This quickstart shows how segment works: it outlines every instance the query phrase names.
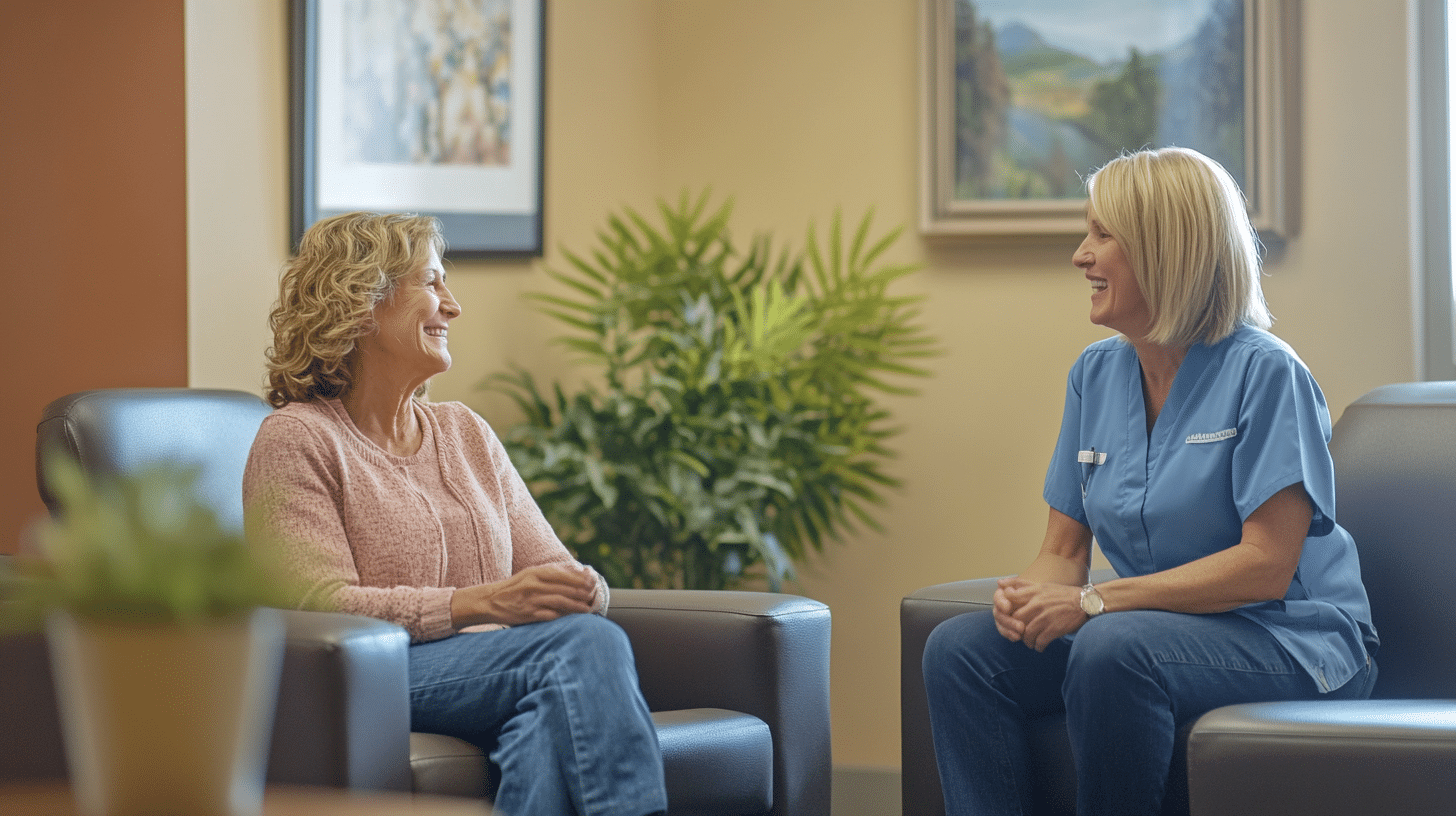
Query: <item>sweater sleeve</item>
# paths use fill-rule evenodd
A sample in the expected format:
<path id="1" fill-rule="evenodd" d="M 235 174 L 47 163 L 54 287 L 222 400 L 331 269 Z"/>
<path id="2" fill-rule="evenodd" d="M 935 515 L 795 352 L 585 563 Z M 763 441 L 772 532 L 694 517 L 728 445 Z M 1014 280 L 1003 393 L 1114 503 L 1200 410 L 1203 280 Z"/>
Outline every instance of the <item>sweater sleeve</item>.
<path id="1" fill-rule="evenodd" d="M 299 607 L 324 608 L 387 620 L 403 626 L 416 642 L 442 638 L 454 633 L 449 609 L 454 589 L 416 586 L 363 587 L 344 523 L 344 464 L 338 450 L 297 418 L 275 414 L 264 420 L 252 447 L 244 476 L 243 490 L 245 521 L 251 538 L 276 542 L 281 548 L 289 568 L 302 582 Z"/>
<path id="2" fill-rule="evenodd" d="M 499 479 L 501 492 L 504 498 L 512 545 L 512 574 L 533 566 L 550 563 L 579 564 L 555 533 L 514 465 L 510 463 L 506 449 L 493 430 L 486 422 L 472 411 L 471 415 L 478 424 L 486 442 L 488 456 L 497 466 L 493 469 Z M 592 612 L 605 615 L 609 602 L 609 589 L 603 576 L 588 566 L 596 580 L 596 595 Z"/>

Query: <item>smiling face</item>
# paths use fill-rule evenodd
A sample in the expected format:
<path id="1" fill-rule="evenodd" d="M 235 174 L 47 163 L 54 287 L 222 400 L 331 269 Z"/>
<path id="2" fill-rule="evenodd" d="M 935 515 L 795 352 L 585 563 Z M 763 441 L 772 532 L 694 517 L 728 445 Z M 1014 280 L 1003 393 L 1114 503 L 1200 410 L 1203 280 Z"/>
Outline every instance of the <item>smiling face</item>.
<path id="1" fill-rule="evenodd" d="M 1086 211 L 1087 235 L 1074 253 L 1073 262 L 1083 273 L 1092 286 L 1090 319 L 1092 323 L 1114 329 L 1132 340 L 1141 340 L 1152 326 L 1152 314 L 1131 266 L 1120 244 L 1101 224 L 1089 203 Z"/>
<path id="2" fill-rule="evenodd" d="M 449 370 L 451 362 L 448 346 L 448 324 L 462 311 L 445 284 L 446 275 L 437 252 L 432 249 L 426 264 L 400 279 L 393 292 L 376 306 L 373 313 L 374 329 L 359 339 L 357 347 L 361 366 L 417 386 L 436 374 Z"/>

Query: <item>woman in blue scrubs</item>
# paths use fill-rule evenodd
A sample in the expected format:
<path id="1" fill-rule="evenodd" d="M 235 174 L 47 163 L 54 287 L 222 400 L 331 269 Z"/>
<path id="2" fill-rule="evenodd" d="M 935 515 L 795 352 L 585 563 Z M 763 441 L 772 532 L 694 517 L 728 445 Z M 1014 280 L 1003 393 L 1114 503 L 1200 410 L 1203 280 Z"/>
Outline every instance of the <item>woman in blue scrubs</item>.
<path id="1" fill-rule="evenodd" d="M 934 630 L 924 653 L 924 672 L 939 769 L 949 815 L 1030 813 L 1032 797 L 1025 725 L 1030 717 L 1064 710 L 1076 765 L 1078 814 L 1158 814 L 1180 726 L 1219 706 L 1254 701 L 1368 697 L 1374 682 L 1376 638 L 1353 540 L 1337 523 L 1328 410 L 1321 390 L 1293 349 L 1266 331 L 1272 321 L 1261 292 L 1258 244 L 1239 189 L 1221 165 L 1189 149 L 1168 148 L 1125 155 L 1105 165 L 1088 180 L 1087 233 L 1072 259 L 1091 286 L 1091 320 L 1120 334 L 1087 347 L 1070 370 L 1061 428 L 1044 486 L 1050 516 L 1040 553 L 1021 575 L 1000 580 L 992 611 L 953 617 Z M 1094 540 L 1119 577 L 1096 585 L 1087 583 Z"/>

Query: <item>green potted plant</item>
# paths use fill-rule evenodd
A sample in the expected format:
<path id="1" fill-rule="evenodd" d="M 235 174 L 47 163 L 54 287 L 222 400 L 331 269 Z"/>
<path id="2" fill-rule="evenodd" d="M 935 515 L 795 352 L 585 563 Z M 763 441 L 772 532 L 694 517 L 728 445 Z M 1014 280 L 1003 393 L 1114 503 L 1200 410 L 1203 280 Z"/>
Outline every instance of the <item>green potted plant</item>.
<path id="1" fill-rule="evenodd" d="M 802 255 L 774 249 L 768 236 L 758 236 L 740 250 L 728 231 L 731 201 L 710 209 L 708 192 L 659 205 L 660 227 L 630 209 L 609 218 L 590 254 L 567 252 L 568 270 L 546 270 L 568 293 L 533 295 L 569 332 L 559 339 L 595 369 L 600 378 L 570 392 L 557 383 L 545 390 L 521 368 L 488 379 L 486 385 L 510 395 L 526 417 L 503 435 L 511 456 L 564 542 L 617 586 L 724 588 L 761 574 L 776 591 L 801 559 L 857 522 L 877 528 L 871 510 L 898 481 L 885 470 L 893 429 L 883 396 L 914 393 L 896 379 L 927 374 L 917 361 L 936 352 L 934 341 L 918 323 L 918 297 L 892 294 L 890 288 L 916 267 L 879 261 L 899 232 L 872 237 L 870 214 L 846 237 L 837 213 L 823 247 L 811 225 Z"/>
<path id="2" fill-rule="evenodd" d="M 128 476 L 90 477 L 67 455 L 51 455 L 44 464 L 62 512 L 39 525 L 39 553 L 17 561 L 10 579 L 11 624 L 44 623 L 51 652 L 74 795 L 80 812 L 94 816 L 186 813 L 201 816 L 255 816 L 261 809 L 264 771 L 282 655 L 282 623 L 277 611 L 265 606 L 282 602 L 285 587 L 265 559 L 238 534 L 225 531 L 211 510 L 194 499 L 195 471 L 174 465 L 153 465 Z"/>

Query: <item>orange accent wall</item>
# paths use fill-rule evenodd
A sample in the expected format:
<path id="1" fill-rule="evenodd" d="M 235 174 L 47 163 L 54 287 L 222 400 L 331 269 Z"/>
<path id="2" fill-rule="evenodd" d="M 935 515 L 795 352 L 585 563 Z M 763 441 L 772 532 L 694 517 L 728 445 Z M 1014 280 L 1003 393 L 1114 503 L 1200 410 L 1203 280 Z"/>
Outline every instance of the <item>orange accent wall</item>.
<path id="1" fill-rule="evenodd" d="M 0 30 L 0 269 L 0 347 L 5 395 L 0 402 L 0 553 L 17 551 L 23 529 L 43 511 L 34 479 L 34 430 L 41 410 L 48 401 L 74 391 L 104 387 L 185 385 L 187 376 L 187 286 L 183 0 L 118 3 L 111 0 L 8 4 Z"/>

